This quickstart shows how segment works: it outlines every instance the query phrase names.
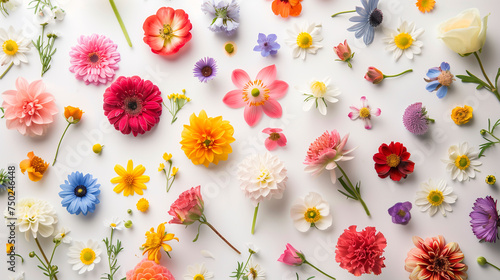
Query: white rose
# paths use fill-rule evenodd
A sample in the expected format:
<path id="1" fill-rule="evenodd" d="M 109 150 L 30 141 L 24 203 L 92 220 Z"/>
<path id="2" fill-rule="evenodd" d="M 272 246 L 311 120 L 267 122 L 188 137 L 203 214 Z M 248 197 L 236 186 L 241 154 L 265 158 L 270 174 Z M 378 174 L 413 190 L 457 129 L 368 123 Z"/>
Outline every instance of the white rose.
<path id="1" fill-rule="evenodd" d="M 457 53 L 462 55 L 478 51 L 483 47 L 486 39 L 486 35 L 488 15 L 481 20 L 479 10 L 475 8 L 472 8 L 464 11 L 458 15 L 440 24 L 438 28 L 439 36 L 450 49 Z"/>

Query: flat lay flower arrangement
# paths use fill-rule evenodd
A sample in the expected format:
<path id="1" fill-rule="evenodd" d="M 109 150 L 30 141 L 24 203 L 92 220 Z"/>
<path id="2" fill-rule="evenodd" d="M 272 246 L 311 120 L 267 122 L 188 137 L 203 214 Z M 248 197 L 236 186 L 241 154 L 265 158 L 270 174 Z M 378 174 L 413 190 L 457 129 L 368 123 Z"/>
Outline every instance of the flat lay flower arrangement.
<path id="1" fill-rule="evenodd" d="M 500 275 L 498 189 L 500 132 L 499 58 L 497 54 L 500 5 L 492 0 L 480 2 L 441 0 L 367 0 L 345 1 L 277 0 L 130 1 L 0 0 L 0 124 L 1 133 L 0 200 L 6 224 L 0 238 L 7 245 L 1 272 L 11 279 L 124 279 L 128 280 L 281 279 L 457 279 L 497 279 Z"/>

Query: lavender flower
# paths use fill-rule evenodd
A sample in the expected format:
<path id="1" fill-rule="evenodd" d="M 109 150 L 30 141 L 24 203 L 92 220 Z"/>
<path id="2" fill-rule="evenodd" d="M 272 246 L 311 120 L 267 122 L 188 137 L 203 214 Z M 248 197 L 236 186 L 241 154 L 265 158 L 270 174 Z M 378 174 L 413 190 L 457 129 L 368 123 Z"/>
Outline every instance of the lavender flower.
<path id="1" fill-rule="evenodd" d="M 206 14 L 208 14 L 213 17 L 212 23 L 210 24 L 209 29 L 214 32 L 225 32 L 229 36 L 233 34 L 239 25 L 239 11 L 240 7 L 236 0 L 205 0 L 201 6 L 201 10 Z"/>
<path id="2" fill-rule="evenodd" d="M 400 224 L 404 225 L 408 224 L 409 220 L 411 219 L 411 215 L 410 211 L 412 207 L 412 206 L 411 202 L 406 201 L 408 202 L 399 202 L 395 204 L 395 205 L 388 209 L 388 213 L 392 216 L 392 222 L 396 224 Z"/>
<path id="3" fill-rule="evenodd" d="M 424 106 L 423 108 L 421 102 L 417 102 L 407 107 L 403 115 L 403 123 L 407 130 L 414 134 L 419 135 L 425 134 L 427 132 L 429 123 L 433 123 L 435 121 L 426 116 L 427 112 Z"/>
<path id="4" fill-rule="evenodd" d="M 215 59 L 208 57 L 206 57 L 201 59 L 195 64 L 195 68 L 193 69 L 194 77 L 197 77 L 200 81 L 201 82 L 205 82 L 205 83 L 213 79 L 217 74 L 217 67 Z"/>
<path id="5" fill-rule="evenodd" d="M 434 67 L 429 69 L 426 75 L 429 79 L 423 79 L 428 83 L 425 89 L 430 92 L 437 91 L 437 97 L 441 99 L 447 94 L 448 88 L 452 83 L 454 79 L 454 75 L 450 73 L 450 66 L 447 62 L 442 62 L 440 67 Z"/>
<path id="6" fill-rule="evenodd" d="M 267 37 L 264 33 L 259 33 L 257 41 L 259 45 L 255 46 L 253 50 L 256 51 L 261 52 L 262 57 L 266 57 L 270 55 L 275 55 L 280 48 L 280 46 L 276 41 L 277 37 L 276 34 L 269 34 Z"/>
<path id="7" fill-rule="evenodd" d="M 472 230 L 476 237 L 482 241 L 488 242 L 495 243 L 498 236 L 498 227 L 500 226 L 500 222 L 499 215 L 497 209 L 497 201 L 493 200 L 492 196 L 486 196 L 486 198 L 477 198 L 475 204 L 474 202 L 473 210 L 470 214 L 471 219 L 470 223 L 471 223 Z"/>

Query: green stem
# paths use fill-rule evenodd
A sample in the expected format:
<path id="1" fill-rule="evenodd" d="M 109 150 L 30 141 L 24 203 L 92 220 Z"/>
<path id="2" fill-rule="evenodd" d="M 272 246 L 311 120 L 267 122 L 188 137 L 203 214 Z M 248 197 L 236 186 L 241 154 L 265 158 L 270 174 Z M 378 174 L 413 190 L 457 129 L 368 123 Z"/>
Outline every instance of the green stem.
<path id="1" fill-rule="evenodd" d="M 257 203 L 259 204 L 255 207 L 253 219 L 251 231 L 251 234 L 254 234 L 256 221 L 257 216 L 260 203 Z"/>
<path id="2" fill-rule="evenodd" d="M 11 62 L 11 63 L 8 67 L 3 73 L 0 77 L 0 79 L 2 79 L 12 67 L 14 64 L 14 62 Z"/>
<path id="3" fill-rule="evenodd" d="M 384 78 L 395 77 L 397 77 L 409 72 L 413 72 L 413 69 L 409 69 L 407 70 L 395 75 L 383 75 Z"/>
<path id="4" fill-rule="evenodd" d="M 356 10 L 347 10 L 349 11 L 345 11 L 336 13 L 331 16 L 332 18 L 338 15 L 348 13 L 356 12 Z"/>
<path id="5" fill-rule="evenodd" d="M 353 185 L 349 178 L 342 168 L 341 168 L 339 164 L 337 162 L 337 166 L 339 170 L 340 170 L 344 178 L 346 178 L 348 184 L 351 189 L 356 196 L 357 199 L 359 200 L 363 207 L 366 213 L 369 217 L 371 216 L 370 212 L 367 206 L 361 197 L 360 193 L 359 193 Z"/>
<path id="6" fill-rule="evenodd" d="M 61 137 L 59 142 L 58 145 L 56 152 L 56 153 L 52 166 L 56 163 L 56 161 L 58 154 L 59 150 L 62 140 L 64 137 L 67 131 L 71 124 L 72 123 L 68 123 L 68 124 L 62 135 L 62 137 Z"/>
<path id="7" fill-rule="evenodd" d="M 245 270 L 248 264 L 250 259 L 253 254 L 252 252 L 251 252 L 245 264 L 245 265 L 241 271 L 243 273 Z M 237 280 L 239 280 L 241 275 L 238 275 L 238 276 Z"/>
<path id="8" fill-rule="evenodd" d="M 318 271 L 329 278 L 334 280 L 337 279 L 327 274 L 312 264 L 307 261 L 308 260 L 304 260 L 304 263 L 310 265 L 310 266 Z"/>
<path id="9" fill-rule="evenodd" d="M 430 118 L 426 117 L 426 120 L 431 123 L 435 123 L 435 120 Z"/>
<path id="10" fill-rule="evenodd" d="M 205 224 L 211 228 L 214 232 L 215 233 L 228 245 L 235 251 L 239 254 L 241 254 L 240 251 L 239 251 L 223 237 L 209 222 L 205 220 L 206 221 L 199 221 L 204 224 Z"/>
<path id="11" fill-rule="evenodd" d="M 110 271 L 109 275 L 108 273 L 109 279 L 107 280 L 113 280 L 112 269 L 112 263 L 111 258 L 112 252 L 113 236 L 114 230 L 115 229 L 111 228 L 110 240 L 109 244 L 108 253 L 108 262 Z"/>
<path id="12" fill-rule="evenodd" d="M 117 19 L 124 34 L 129 46 L 132 47 L 132 44 L 129 36 L 124 24 L 116 6 L 114 2 L 114 0 L 109 0 L 109 1 Z"/>
<path id="13" fill-rule="evenodd" d="M 500 268 L 488 262 L 486 262 L 486 263 L 500 271 Z"/>
<path id="14" fill-rule="evenodd" d="M 50 259 L 50 263 L 52 263 L 53 257 L 56 249 L 59 245 L 61 243 L 56 243 L 53 249 Z"/>
<path id="15" fill-rule="evenodd" d="M 496 94 L 498 98 L 498 92 L 495 88 L 487 75 L 485 71 L 481 60 L 477 53 L 478 52 L 475 52 L 473 53 L 477 60 L 479 64 L 484 77 L 485 77 L 487 81 L 491 88 L 492 92 L 495 91 L 497 91 Z"/>
<path id="16" fill-rule="evenodd" d="M 37 238 L 35 238 L 35 241 L 43 257 L 47 264 L 47 270 L 51 272 L 49 273 L 52 274 L 52 266 L 48 259 L 47 258 Z M 53 276 L 55 280 L 58 280 L 57 276 L 54 274 Z"/>
<path id="17" fill-rule="evenodd" d="M 16 256 L 20 258 L 22 262 L 23 263 L 24 263 L 24 259 L 21 255 L 17 254 L 14 254 L 14 256 Z"/>

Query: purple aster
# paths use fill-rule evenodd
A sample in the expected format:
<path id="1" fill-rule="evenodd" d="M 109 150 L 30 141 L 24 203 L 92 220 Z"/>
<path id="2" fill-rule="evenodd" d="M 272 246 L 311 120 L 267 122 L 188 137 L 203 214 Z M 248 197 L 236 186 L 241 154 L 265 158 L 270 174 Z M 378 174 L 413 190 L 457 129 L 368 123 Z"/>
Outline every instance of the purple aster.
<path id="1" fill-rule="evenodd" d="M 486 198 L 477 198 L 475 204 L 474 202 L 473 210 L 470 214 L 471 219 L 470 223 L 471 223 L 472 230 L 476 237 L 482 241 L 490 242 L 494 243 L 498 237 L 498 227 L 500 226 L 500 222 L 499 215 L 497 209 L 497 201 L 493 200 L 492 196 L 486 196 Z"/>
<path id="2" fill-rule="evenodd" d="M 382 23 L 383 15 L 382 11 L 377 8 L 379 0 L 360 0 L 364 8 L 356 6 L 356 11 L 358 14 L 358 16 L 354 16 L 349 19 L 352 22 L 356 22 L 356 24 L 352 26 L 347 29 L 348 31 L 355 32 L 355 37 L 359 39 L 359 38 L 363 37 L 363 42 L 367 45 L 372 44 L 374 37 L 374 28 L 378 26 Z"/>
<path id="3" fill-rule="evenodd" d="M 202 5 L 201 8 L 204 13 L 209 15 L 213 18 L 209 27 L 210 30 L 214 32 L 225 32 L 229 36 L 235 32 L 239 25 L 239 14 L 240 6 L 236 0 L 205 0 Z"/>
<path id="4" fill-rule="evenodd" d="M 392 222 L 396 224 L 400 224 L 404 225 L 408 224 L 409 220 L 411 219 L 411 215 L 410 211 L 412 207 L 412 206 L 411 202 L 406 201 L 408 202 L 399 202 L 395 204 L 395 205 L 388 209 L 388 213 L 392 216 Z"/>
<path id="5" fill-rule="evenodd" d="M 452 83 L 454 79 L 454 75 L 450 73 L 450 66 L 447 62 L 442 62 L 440 67 L 434 67 L 429 69 L 426 75 L 429 79 L 423 79 L 428 83 L 425 89 L 430 92 L 437 91 L 437 97 L 441 99 L 447 94 L 448 88 Z"/>
<path id="6" fill-rule="evenodd" d="M 419 135 L 425 134 L 427 132 L 429 123 L 434 122 L 434 120 L 427 117 L 427 112 L 424 106 L 423 108 L 421 102 L 417 102 L 407 107 L 403 115 L 403 123 L 407 130 L 414 134 Z"/>
<path id="7" fill-rule="evenodd" d="M 254 47 L 254 51 L 262 52 L 261 53 L 262 57 L 266 57 L 270 55 L 275 55 L 280 48 L 280 46 L 276 41 L 277 37 L 276 34 L 269 34 L 267 37 L 264 33 L 259 33 L 257 43 L 258 41 L 258 45 Z"/>
<path id="8" fill-rule="evenodd" d="M 209 57 L 205 57 L 196 62 L 194 69 L 193 68 L 194 77 L 197 77 L 200 81 L 201 82 L 205 82 L 205 83 L 213 79 L 217 74 L 217 67 L 215 59 Z"/>

